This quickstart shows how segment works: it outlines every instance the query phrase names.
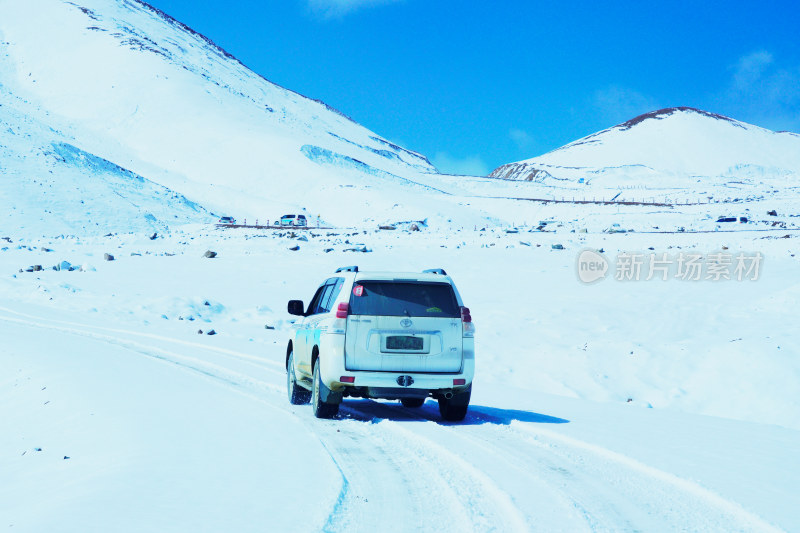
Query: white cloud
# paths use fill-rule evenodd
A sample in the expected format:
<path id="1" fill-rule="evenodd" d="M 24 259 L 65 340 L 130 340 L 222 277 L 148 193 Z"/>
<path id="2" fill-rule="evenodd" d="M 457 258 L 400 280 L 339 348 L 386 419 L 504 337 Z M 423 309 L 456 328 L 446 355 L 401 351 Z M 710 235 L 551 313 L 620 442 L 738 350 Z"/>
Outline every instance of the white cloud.
<path id="1" fill-rule="evenodd" d="M 731 75 L 727 84 L 702 98 L 699 106 L 708 111 L 720 113 L 736 119 L 774 130 L 787 130 L 800 133 L 800 65 L 784 65 L 767 50 L 757 50 L 741 57 L 730 67 Z M 621 123 L 644 113 L 663 107 L 655 99 L 627 87 L 613 85 L 593 93 L 592 104 L 598 116 L 610 126 Z M 676 102 L 669 105 L 694 105 L 686 102 Z"/>
<path id="2" fill-rule="evenodd" d="M 733 68 L 733 74 L 730 85 L 723 99 L 726 106 L 732 110 L 730 114 L 737 118 L 757 125 L 775 130 L 787 130 L 800 132 L 800 65 L 790 66 L 780 65 L 770 52 L 762 50 L 750 53 L 740 58 Z"/>
<path id="3" fill-rule="evenodd" d="M 403 0 L 307 0 L 308 7 L 313 13 L 324 18 L 335 18 L 343 16 L 358 9 L 374 7 L 385 5 L 398 2 Z"/>
<path id="4" fill-rule="evenodd" d="M 445 152 L 437 152 L 431 161 L 441 173 L 447 174 L 477 176 L 487 176 L 490 170 L 487 165 L 480 156 L 476 155 L 467 156 L 463 158 L 454 157 Z"/>
<path id="5" fill-rule="evenodd" d="M 737 64 L 733 82 L 735 87 L 745 89 L 751 86 L 760 79 L 768 68 L 774 61 L 772 54 L 766 51 L 757 51 L 740 58 Z"/>
<path id="6" fill-rule="evenodd" d="M 534 143 L 533 137 L 527 132 L 523 130 L 515 128 L 513 128 L 509 131 L 509 135 L 512 141 L 516 144 L 519 149 L 524 150 L 530 149 Z"/>
<path id="7" fill-rule="evenodd" d="M 659 109 L 657 102 L 652 98 L 632 89 L 619 86 L 611 86 L 595 92 L 593 98 L 593 104 L 600 118 L 607 123 L 609 127 L 624 122 L 642 114 Z"/>

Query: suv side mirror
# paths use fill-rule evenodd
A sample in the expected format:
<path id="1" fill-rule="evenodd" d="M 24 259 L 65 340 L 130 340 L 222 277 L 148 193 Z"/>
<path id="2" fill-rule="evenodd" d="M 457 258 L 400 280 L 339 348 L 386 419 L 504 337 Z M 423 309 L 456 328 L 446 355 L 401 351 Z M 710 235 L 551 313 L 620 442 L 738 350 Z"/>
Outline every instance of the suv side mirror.
<path id="1" fill-rule="evenodd" d="M 290 300 L 287 307 L 288 313 L 292 315 L 304 316 L 305 314 L 304 309 L 304 305 L 302 300 Z"/>

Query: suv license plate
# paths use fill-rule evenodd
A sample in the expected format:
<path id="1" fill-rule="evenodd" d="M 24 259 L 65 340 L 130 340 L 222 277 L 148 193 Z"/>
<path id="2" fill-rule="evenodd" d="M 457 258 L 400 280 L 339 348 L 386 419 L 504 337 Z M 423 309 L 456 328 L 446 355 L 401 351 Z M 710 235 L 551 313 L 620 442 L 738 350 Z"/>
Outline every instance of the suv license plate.
<path id="1" fill-rule="evenodd" d="M 403 336 L 388 336 L 386 339 L 386 348 L 390 350 L 402 350 L 419 351 L 423 350 L 423 340 L 421 337 Z"/>

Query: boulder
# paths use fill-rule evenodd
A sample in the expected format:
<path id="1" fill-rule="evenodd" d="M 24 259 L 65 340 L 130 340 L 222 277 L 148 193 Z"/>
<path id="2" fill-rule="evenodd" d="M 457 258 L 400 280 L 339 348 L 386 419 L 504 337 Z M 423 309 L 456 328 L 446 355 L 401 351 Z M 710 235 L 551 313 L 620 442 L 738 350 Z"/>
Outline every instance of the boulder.
<path id="1" fill-rule="evenodd" d="M 217 253 L 213 251 L 209 250 L 205 252 L 204 257 L 207 258 L 213 258 L 217 257 Z"/>
<path id="2" fill-rule="evenodd" d="M 107 261 L 114 261 L 115 259 L 113 255 L 108 253 L 105 253 L 104 256 L 104 260 Z"/>

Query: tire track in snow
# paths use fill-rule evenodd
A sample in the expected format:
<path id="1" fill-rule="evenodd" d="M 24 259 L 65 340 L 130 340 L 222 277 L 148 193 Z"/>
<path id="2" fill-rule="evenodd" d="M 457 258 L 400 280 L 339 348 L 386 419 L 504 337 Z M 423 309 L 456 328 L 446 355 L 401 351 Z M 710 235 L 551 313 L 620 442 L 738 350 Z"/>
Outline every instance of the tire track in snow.
<path id="1" fill-rule="evenodd" d="M 557 459 L 560 464 L 570 464 L 583 475 L 602 482 L 605 490 L 613 490 L 625 499 L 648 508 L 650 514 L 660 514 L 674 526 L 685 530 L 702 531 L 744 531 L 779 532 L 783 530 L 773 525 L 734 502 L 694 482 L 645 464 L 637 460 L 614 451 L 540 427 L 528 427 L 513 421 L 509 429 L 537 448 L 549 450 Z"/>
<path id="2" fill-rule="evenodd" d="M 79 328 L 83 331 L 87 328 L 93 330 L 136 337 L 140 338 L 165 342 L 177 345 L 216 353 L 225 356 L 243 360 L 264 368 L 275 373 L 283 374 L 285 370 L 282 364 L 265 358 L 219 347 L 165 336 L 128 330 L 67 321 L 55 319 L 45 319 L 0 306 L 0 311 L 8 313 L 21 318 L 40 322 L 44 321 L 53 325 L 59 325 L 69 328 Z"/>
<path id="3" fill-rule="evenodd" d="M 441 466 L 446 465 L 447 482 L 458 495 L 470 517 L 472 527 L 480 531 L 526 531 L 530 528 L 527 520 L 510 495 L 501 488 L 491 477 L 454 451 L 447 448 L 438 442 L 411 430 L 393 421 L 387 421 L 380 424 L 383 429 L 404 440 L 405 444 L 415 449 L 421 459 Z"/>
<path id="4" fill-rule="evenodd" d="M 512 497 L 515 505 L 528 517 L 529 531 L 624 531 L 662 529 L 692 531 L 748 531 L 769 532 L 782 531 L 735 503 L 695 483 L 646 465 L 626 456 L 545 428 L 516 421 L 501 425 L 486 423 L 479 425 L 441 424 L 429 409 L 405 409 L 394 405 L 371 402 L 358 412 L 367 417 L 385 413 L 385 418 L 422 421 L 413 436 L 453 452 L 449 455 L 461 455 L 462 459 L 475 461 L 479 472 L 491 472 Z M 475 407 L 472 413 L 480 413 L 480 407 Z"/>
<path id="5" fill-rule="evenodd" d="M 342 487 L 324 529 L 330 531 L 379 528 L 384 531 L 415 529 L 471 529 L 507 531 L 590 531 L 652 529 L 656 526 L 695 531 L 781 531 L 748 511 L 697 484 L 649 466 L 628 457 L 542 427 L 511 420 L 508 424 L 455 425 L 441 424 L 430 409 L 414 410 L 372 401 L 346 402 L 341 411 L 357 420 L 320 421 L 307 410 L 300 412 L 285 402 L 283 386 L 284 373 L 260 364 L 263 359 L 233 351 L 154 335 L 40 318 L 0 308 L 16 316 L 0 316 L 0 320 L 71 334 L 114 345 L 200 374 L 300 421 L 317 438 L 342 475 Z M 280 377 L 280 386 L 216 363 L 139 342 L 96 332 L 100 330 L 212 352 L 231 361 L 244 361 L 256 369 Z M 374 424 L 375 418 L 392 419 Z M 481 413 L 477 405 L 472 412 Z"/>
<path id="6" fill-rule="evenodd" d="M 323 531 L 382 531 L 387 532 L 472 530 L 468 511 L 441 471 L 424 461 L 410 450 L 388 440 L 386 434 L 374 425 L 351 420 L 337 420 L 324 423 L 346 438 L 326 438 L 323 444 L 339 469 L 344 480 L 343 490 L 324 527 Z"/>
<path id="7" fill-rule="evenodd" d="M 421 409 L 403 407 L 399 405 L 365 400 L 347 407 L 346 411 L 353 413 L 364 422 L 376 422 L 370 425 L 388 434 L 396 449 L 413 450 L 418 461 L 437 466 L 450 487 L 458 496 L 463 511 L 469 518 L 469 530 L 484 531 L 575 531 L 586 530 L 582 519 L 573 509 L 570 501 L 551 491 L 541 480 L 521 475 L 523 465 L 497 453 L 497 449 L 493 444 L 473 439 L 463 433 L 471 426 L 439 421 L 438 415 L 429 414 L 431 402 Z M 528 497 L 537 492 L 535 501 Z"/>
<path id="8" fill-rule="evenodd" d="M 4 316 L 0 316 L 0 320 L 63 333 L 90 339 L 121 347 L 144 356 L 175 365 L 209 378 L 220 381 L 244 394 L 246 385 L 251 389 L 261 388 L 271 390 L 276 393 L 281 392 L 281 387 L 274 384 L 259 380 L 243 373 L 234 371 L 221 365 L 190 356 L 183 355 L 166 349 L 119 337 L 94 332 L 81 329 L 84 325 L 33 317 L 19 313 L 15 313 L 29 318 L 19 318 Z M 252 394 L 247 394 L 256 400 L 261 397 Z M 124 333 L 136 333 L 123 330 L 117 331 Z M 202 344 L 196 348 L 206 348 Z M 0 311 L 9 311 L 1 307 Z M 72 324 L 67 326 L 58 324 Z"/>
<path id="9" fill-rule="evenodd" d="M 474 512 L 462 499 L 451 480 L 457 474 L 404 449 L 399 449 L 375 426 L 347 420 L 325 421 L 314 419 L 309 409 L 305 416 L 298 414 L 285 400 L 283 387 L 260 380 L 218 364 L 128 339 L 87 330 L 83 328 L 133 335 L 153 340 L 171 340 L 159 336 L 109 328 L 98 328 L 70 322 L 46 319 L 14 312 L 17 317 L 0 316 L 0 320 L 77 336 L 121 347 L 134 353 L 174 365 L 219 382 L 235 391 L 294 417 L 315 435 L 342 475 L 342 488 L 325 525 L 324 531 L 338 531 L 379 528 L 383 531 L 431 530 L 472 529 Z M 485 514 L 491 514 L 492 502 L 478 506 Z M 187 347 L 207 349 L 204 345 L 176 341 Z M 225 350 L 223 355 L 247 355 Z M 273 393 L 268 401 L 263 394 L 266 390 Z"/>

